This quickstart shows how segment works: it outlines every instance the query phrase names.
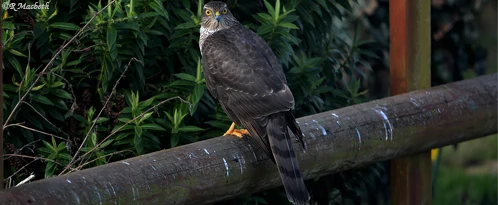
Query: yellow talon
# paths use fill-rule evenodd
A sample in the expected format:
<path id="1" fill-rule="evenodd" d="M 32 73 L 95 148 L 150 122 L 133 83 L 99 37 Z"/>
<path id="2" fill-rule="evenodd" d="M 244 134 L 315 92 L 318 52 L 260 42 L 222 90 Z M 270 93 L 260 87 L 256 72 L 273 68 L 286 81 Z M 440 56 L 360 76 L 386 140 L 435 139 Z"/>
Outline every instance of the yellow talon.
<path id="1" fill-rule="evenodd" d="M 225 133 L 223 136 L 231 135 L 235 136 L 239 138 L 243 138 L 243 135 L 249 135 L 249 131 L 248 133 L 247 129 L 235 129 L 235 123 L 232 123 L 230 127 Z"/>

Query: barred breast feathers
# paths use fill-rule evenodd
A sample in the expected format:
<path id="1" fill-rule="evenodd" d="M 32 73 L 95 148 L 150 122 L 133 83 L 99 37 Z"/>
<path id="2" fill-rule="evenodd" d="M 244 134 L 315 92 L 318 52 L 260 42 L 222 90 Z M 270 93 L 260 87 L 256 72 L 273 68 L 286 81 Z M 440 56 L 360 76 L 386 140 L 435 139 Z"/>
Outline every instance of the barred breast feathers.
<path id="1" fill-rule="evenodd" d="M 202 56 L 202 47 L 204 42 L 209 36 L 218 31 L 222 29 L 220 28 L 214 30 L 208 29 L 207 29 L 201 26 L 200 31 L 199 46 L 201 53 Z"/>

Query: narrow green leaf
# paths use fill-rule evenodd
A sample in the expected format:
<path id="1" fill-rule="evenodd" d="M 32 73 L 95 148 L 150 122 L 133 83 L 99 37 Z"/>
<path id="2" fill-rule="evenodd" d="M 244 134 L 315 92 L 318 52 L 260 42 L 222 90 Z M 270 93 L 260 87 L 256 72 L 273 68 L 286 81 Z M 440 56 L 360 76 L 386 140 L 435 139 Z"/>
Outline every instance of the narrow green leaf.
<path id="1" fill-rule="evenodd" d="M 57 149 L 48 142 L 44 140 L 42 140 L 43 144 L 53 152 L 57 152 Z"/>
<path id="2" fill-rule="evenodd" d="M 73 99 L 73 96 L 64 90 L 60 89 L 59 89 L 54 90 L 56 91 L 50 92 L 54 95 L 61 98 L 68 99 Z"/>
<path id="3" fill-rule="evenodd" d="M 186 81 L 196 82 L 196 77 L 192 75 L 185 73 L 180 73 L 176 74 L 172 74 L 175 76 L 181 79 L 188 80 Z"/>
<path id="4" fill-rule="evenodd" d="M 143 139 L 140 135 L 136 135 L 134 136 L 134 140 L 133 142 L 138 155 L 141 155 L 142 154 L 144 149 Z"/>
<path id="5" fill-rule="evenodd" d="M 47 178 L 48 178 L 54 175 L 54 172 L 56 167 L 54 163 L 49 161 L 49 163 L 48 161 L 45 168 L 45 172 L 44 170 L 45 174 L 44 177 Z"/>
<path id="6" fill-rule="evenodd" d="M 168 20 L 169 20 L 169 16 L 167 10 L 162 6 L 162 2 L 159 1 L 159 0 L 155 0 L 151 2 L 150 1 L 148 5 L 155 11 L 160 14 Z"/>
<path id="7" fill-rule="evenodd" d="M 49 87 L 54 88 L 59 87 L 65 85 L 65 83 L 60 81 L 55 81 L 57 82 L 53 82 Z"/>
<path id="8" fill-rule="evenodd" d="M 111 144 L 114 140 L 110 139 L 112 140 L 108 140 L 104 142 L 100 145 L 101 150 L 102 149 L 106 147 Z"/>
<path id="9" fill-rule="evenodd" d="M 113 128 L 112 132 L 113 132 L 117 131 L 120 127 L 121 129 L 119 131 L 123 132 L 122 131 L 130 130 L 134 129 L 134 126 L 129 124 L 121 128 L 122 125 L 118 125 Z"/>
<path id="10" fill-rule="evenodd" d="M 266 25 L 263 25 L 260 27 L 259 28 L 257 31 L 258 35 L 261 35 L 259 36 L 272 32 L 275 27 L 273 25 L 269 24 L 264 24 Z"/>
<path id="11" fill-rule="evenodd" d="M 53 107 L 53 103 L 46 97 L 40 94 L 32 94 L 31 97 L 34 101 L 44 104 L 48 105 L 52 105 Z"/>
<path id="12" fill-rule="evenodd" d="M 16 57 L 8 55 L 7 54 L 7 59 L 11 65 L 18 73 L 18 74 L 22 76 L 23 75 L 24 75 L 23 69 L 21 67 L 20 63 L 16 58 Z"/>
<path id="13" fill-rule="evenodd" d="M 14 55 L 22 57 L 28 57 L 26 55 L 14 49 L 8 49 L 8 51 Z"/>
<path id="14" fill-rule="evenodd" d="M 143 115 L 142 116 L 140 120 L 140 122 L 142 122 L 146 120 L 152 116 L 153 112 L 148 112 L 150 113 L 147 113 Z"/>
<path id="15" fill-rule="evenodd" d="M 59 155 L 59 159 L 60 158 L 64 160 L 69 161 L 72 159 L 72 156 L 66 153 L 60 153 Z"/>
<path id="16" fill-rule="evenodd" d="M 140 108 L 140 110 L 145 108 L 151 105 L 155 99 L 153 96 L 152 98 L 150 98 L 146 100 L 139 103 L 138 108 L 139 110 Z"/>
<path id="17" fill-rule="evenodd" d="M 162 127 L 156 124 L 148 123 L 149 124 L 145 124 L 139 125 L 143 128 L 141 129 L 148 130 L 164 131 L 165 131 L 167 130 Z"/>
<path id="18" fill-rule="evenodd" d="M 272 17 L 266 13 L 258 13 L 257 15 L 264 19 L 270 21 L 268 22 L 272 22 Z"/>
<path id="19" fill-rule="evenodd" d="M 174 120 L 172 116 L 172 115 L 167 112 L 164 112 L 167 117 L 172 124 Z"/>
<path id="20" fill-rule="evenodd" d="M 115 27 L 111 24 L 110 24 L 107 29 L 107 41 L 108 49 L 110 50 L 115 48 L 115 44 L 117 37 L 117 31 Z"/>
<path id="21" fill-rule="evenodd" d="M 172 147 L 176 147 L 178 145 L 179 139 L 179 135 L 177 134 L 173 135 L 172 134 L 170 141 L 171 148 Z"/>
<path id="22" fill-rule="evenodd" d="M 70 23 L 61 22 L 58 22 L 50 24 L 50 27 L 59 29 L 66 30 L 76 31 L 80 30 L 80 27 L 74 24 Z"/>
<path id="23" fill-rule="evenodd" d="M 66 148 L 66 143 L 65 142 L 61 142 L 58 146 L 57 148 L 59 152 L 65 150 Z"/>
<path id="24" fill-rule="evenodd" d="M 191 22 L 186 22 L 188 23 L 184 23 L 180 24 L 173 29 L 186 29 L 198 27 L 195 23 Z"/>
<path id="25" fill-rule="evenodd" d="M 291 23 L 287 22 L 280 22 L 278 25 L 278 26 L 291 29 L 299 29 L 297 26 Z"/>
<path id="26" fill-rule="evenodd" d="M 179 131 L 188 132 L 194 132 L 201 131 L 205 130 L 205 129 L 195 126 L 182 126 L 184 127 L 180 127 L 179 130 Z"/>
<path id="27" fill-rule="evenodd" d="M 275 13 L 274 18 L 276 22 L 279 18 L 280 12 L 280 0 L 277 0 L 276 2 L 275 9 Z"/>
<path id="28" fill-rule="evenodd" d="M 275 13 L 275 11 L 272 5 L 266 0 L 264 0 L 264 3 L 268 11 L 269 14 L 273 16 Z"/>
<path id="29" fill-rule="evenodd" d="M 157 30 L 150 29 L 150 30 L 145 31 L 145 33 L 155 35 L 163 35 L 165 34 Z"/>
<path id="30" fill-rule="evenodd" d="M 92 132 L 90 135 L 90 141 L 88 141 L 92 144 L 90 144 L 92 148 L 93 147 L 97 144 L 97 136 L 96 132 Z"/>
<path id="31" fill-rule="evenodd" d="M 96 124 L 101 124 L 99 123 L 105 122 L 109 120 L 109 118 L 105 117 L 99 117 L 96 122 Z"/>
<path id="32" fill-rule="evenodd" d="M 146 12 L 144 13 L 140 13 L 139 16 L 140 19 L 155 17 L 161 15 L 157 12 Z"/>
<path id="33" fill-rule="evenodd" d="M 55 17 L 56 16 L 57 16 L 58 11 L 56 8 L 53 13 L 48 17 L 48 21 L 49 20 Z M 44 12 L 44 16 L 48 10 L 47 9 L 43 9 L 42 12 L 43 14 Z M 43 5 L 43 2 L 39 2 L 42 3 Z"/>
<path id="34" fill-rule="evenodd" d="M 135 134 L 136 136 L 140 136 L 141 138 L 143 131 L 143 130 L 141 126 L 137 125 L 136 125 L 134 129 L 135 129 Z"/>
<path id="35" fill-rule="evenodd" d="M 2 29 L 6 29 L 13 30 L 15 29 L 15 26 L 12 22 L 4 21 L 2 23 Z"/>

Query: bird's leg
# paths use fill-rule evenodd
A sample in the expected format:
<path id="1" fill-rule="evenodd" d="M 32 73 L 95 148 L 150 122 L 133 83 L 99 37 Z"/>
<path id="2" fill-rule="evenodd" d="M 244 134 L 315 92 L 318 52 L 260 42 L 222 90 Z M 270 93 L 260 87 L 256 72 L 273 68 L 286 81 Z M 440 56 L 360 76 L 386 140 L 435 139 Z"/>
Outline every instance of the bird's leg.
<path id="1" fill-rule="evenodd" d="M 235 124 L 233 121 L 230 127 L 223 136 L 232 135 L 237 136 L 235 137 L 243 138 L 243 135 L 249 135 L 249 131 L 248 133 L 247 129 L 235 129 Z"/>

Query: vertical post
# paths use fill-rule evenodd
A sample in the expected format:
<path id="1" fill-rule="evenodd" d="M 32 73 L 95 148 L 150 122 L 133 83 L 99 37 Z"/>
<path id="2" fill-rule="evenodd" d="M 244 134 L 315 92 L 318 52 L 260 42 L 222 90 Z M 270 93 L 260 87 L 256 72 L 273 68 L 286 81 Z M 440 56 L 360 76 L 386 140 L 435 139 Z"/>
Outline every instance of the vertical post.
<path id="1" fill-rule="evenodd" d="M 424 0 L 396 0 L 389 2 L 390 26 L 390 71 L 391 95 L 396 95 L 420 89 L 424 89 L 430 87 L 430 54 L 431 50 L 430 41 L 430 1 Z M 432 205 L 431 165 L 431 155 L 430 150 L 416 155 L 393 159 L 391 162 L 391 186 L 392 190 L 391 194 L 392 204 L 397 205 Z"/>
<path id="2" fill-rule="evenodd" d="M 4 183 L 3 185 L 4 180 L 3 151 L 3 144 L 4 146 L 3 139 L 3 108 L 0 107 L 0 189 L 4 189 Z M 3 42 L 0 42 L 0 106 L 3 106 Z M 0 41 L 2 40 L 3 30 L 4 29 L 0 30 Z M 3 8 L 0 8 L 0 15 L 4 14 L 3 13 Z M 0 19 L 0 28 L 2 28 L 2 23 L 3 19 Z"/>

